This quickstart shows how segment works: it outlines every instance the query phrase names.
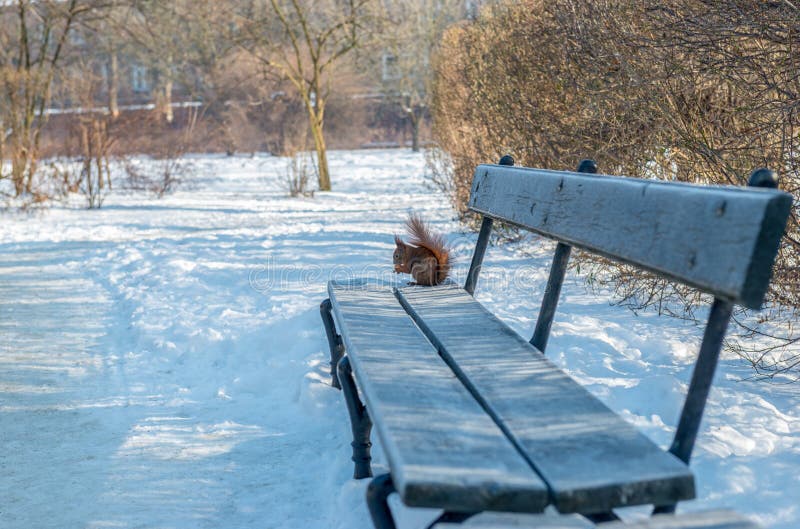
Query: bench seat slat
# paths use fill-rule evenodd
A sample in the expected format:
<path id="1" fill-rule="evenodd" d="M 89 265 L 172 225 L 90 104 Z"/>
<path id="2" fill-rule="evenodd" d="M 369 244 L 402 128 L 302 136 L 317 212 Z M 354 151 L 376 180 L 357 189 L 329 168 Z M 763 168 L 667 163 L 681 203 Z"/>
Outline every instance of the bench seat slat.
<path id="1" fill-rule="evenodd" d="M 607 523 L 596 526 L 604 529 L 760 529 L 757 524 L 732 511 L 726 510 L 684 513 L 677 515 L 660 515 L 647 519 L 630 523 L 616 522 Z M 432 529 L 465 529 L 469 528 L 484 529 L 587 529 L 595 526 L 586 520 L 579 521 L 565 516 L 533 515 L 528 516 L 510 515 L 501 520 L 495 521 L 490 518 L 484 521 L 479 516 L 469 520 L 463 524 L 441 523 L 434 525 Z"/>
<path id="2" fill-rule="evenodd" d="M 642 504 L 669 504 L 694 497 L 694 480 L 689 468 L 672 455 L 662 450 L 559 369 L 526 341 L 484 308 L 460 287 L 446 285 L 438 287 L 407 287 L 398 289 L 400 300 L 443 357 L 533 464 L 549 487 L 556 507 L 561 512 L 603 512 L 619 506 Z"/>
<path id="3" fill-rule="evenodd" d="M 541 512 L 547 504 L 547 487 L 491 419 L 458 380 L 406 313 L 390 288 L 340 286 L 331 282 L 329 290 L 334 316 L 364 400 L 389 462 L 395 487 L 407 505 L 471 511 L 504 510 L 519 512 Z"/>
<path id="4" fill-rule="evenodd" d="M 777 190 L 689 185 L 680 183 L 481 164 L 476 170 L 469 205 L 471 210 L 514 224 L 566 243 L 653 271 L 753 309 L 760 308 L 771 274 L 772 266 L 792 203 L 792 196 Z"/>

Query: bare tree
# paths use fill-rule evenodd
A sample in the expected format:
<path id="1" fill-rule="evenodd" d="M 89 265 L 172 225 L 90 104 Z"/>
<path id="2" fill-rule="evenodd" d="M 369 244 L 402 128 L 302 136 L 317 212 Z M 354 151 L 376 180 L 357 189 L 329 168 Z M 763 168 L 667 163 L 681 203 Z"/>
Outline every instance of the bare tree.
<path id="1" fill-rule="evenodd" d="M 71 192 L 80 191 L 84 196 L 90 209 L 99 208 L 112 185 L 110 166 L 110 153 L 116 141 L 110 126 L 114 119 L 112 115 L 94 107 L 94 103 L 99 99 L 98 93 L 103 87 L 103 81 L 98 64 L 102 57 L 81 56 L 73 58 L 63 69 L 59 76 L 56 95 L 70 101 L 77 111 L 71 116 L 67 143 L 75 142 L 75 158 L 79 163 L 80 167 L 72 181 L 67 178 L 62 178 L 62 192 Z M 68 176 L 68 169 L 64 170 L 64 176 Z"/>
<path id="2" fill-rule="evenodd" d="M 264 76 L 268 78 L 280 77 L 287 80 L 300 98 L 308 116 L 309 127 L 316 149 L 319 189 L 325 191 L 331 190 L 324 131 L 326 105 L 335 73 L 335 68 L 339 61 L 358 46 L 364 31 L 371 0 L 251 0 L 240 13 L 237 22 L 241 29 L 240 44 L 260 62 Z"/>
<path id="3" fill-rule="evenodd" d="M 39 146 L 41 131 L 46 119 L 46 111 L 51 98 L 52 85 L 59 64 L 69 43 L 68 38 L 81 17 L 98 8 L 100 4 L 89 0 L 17 0 L 0 5 L 0 117 L 0 154 L 11 159 L 11 169 L 9 174 L 3 174 L 0 167 L 0 178 L 11 178 L 16 196 L 31 191 L 32 180 L 37 168 Z"/>
<path id="4" fill-rule="evenodd" d="M 129 0 L 126 9 L 122 9 L 115 13 L 115 25 L 126 37 L 130 45 L 131 52 L 155 79 L 154 96 L 156 104 L 156 111 L 169 124 L 175 119 L 172 104 L 172 96 L 177 74 L 184 66 L 187 33 L 185 16 L 190 9 L 185 1 Z"/>
<path id="5" fill-rule="evenodd" d="M 376 43 L 380 53 L 370 54 L 381 62 L 371 69 L 380 75 L 380 83 L 386 96 L 398 104 L 407 118 L 412 130 L 412 151 L 420 150 L 420 127 L 429 107 L 433 74 L 432 60 L 446 28 L 466 15 L 464 2 L 460 0 L 396 0 L 383 4 L 382 30 Z"/>

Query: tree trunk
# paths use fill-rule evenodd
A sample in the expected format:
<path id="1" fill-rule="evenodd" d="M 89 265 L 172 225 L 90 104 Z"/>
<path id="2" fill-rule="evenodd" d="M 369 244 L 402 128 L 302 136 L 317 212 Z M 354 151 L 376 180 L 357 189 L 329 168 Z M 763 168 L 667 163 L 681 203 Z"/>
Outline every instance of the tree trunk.
<path id="1" fill-rule="evenodd" d="M 37 169 L 36 158 L 37 145 L 32 135 L 33 117 L 33 109 L 30 107 L 30 112 L 26 112 L 22 119 L 22 122 L 19 128 L 12 132 L 13 139 L 12 146 L 12 170 L 11 175 L 15 190 L 15 195 L 19 196 L 24 193 L 32 191 L 33 177 Z"/>
<path id="2" fill-rule="evenodd" d="M 23 153 L 18 151 L 13 153 L 11 173 L 11 178 L 14 185 L 15 196 L 20 196 L 25 190 L 25 170 L 27 167 L 27 159 Z"/>
<path id="3" fill-rule="evenodd" d="M 172 92 L 173 84 L 171 79 L 166 81 L 164 88 L 163 97 L 163 104 L 164 106 L 163 110 L 165 119 L 167 123 L 172 123 L 174 119 L 174 116 L 172 104 Z"/>
<path id="4" fill-rule="evenodd" d="M 119 117 L 120 112 L 118 102 L 118 60 L 116 52 L 112 52 L 110 56 L 108 83 L 108 107 L 110 115 L 114 118 Z"/>
<path id="5" fill-rule="evenodd" d="M 409 117 L 411 126 L 412 140 L 412 152 L 419 152 L 420 150 L 419 134 L 420 130 L 420 116 L 416 115 L 413 110 L 409 112 Z"/>
<path id="6" fill-rule="evenodd" d="M 331 184 L 328 165 L 327 161 L 326 148 L 323 132 L 323 122 L 315 116 L 311 114 L 310 119 L 310 124 L 312 135 L 314 139 L 317 156 L 318 166 L 318 185 L 320 191 L 331 191 Z"/>
<path id="7" fill-rule="evenodd" d="M 104 182 L 102 166 L 103 152 L 103 142 L 102 125 L 99 120 L 93 120 L 94 137 L 93 142 L 95 151 L 94 155 L 97 175 L 97 185 L 99 190 L 104 189 Z"/>
<path id="8" fill-rule="evenodd" d="M 26 88 L 26 98 L 22 124 L 18 138 L 20 143 L 18 152 L 19 158 L 19 166 L 16 173 L 20 181 L 19 185 L 14 184 L 18 196 L 24 192 L 30 192 L 32 184 L 32 176 L 35 169 L 32 165 L 33 157 L 34 153 L 31 151 L 34 147 L 31 136 L 31 129 L 33 125 L 35 113 L 35 102 L 33 98 L 33 92 L 36 90 L 29 84 Z"/>
<path id="9" fill-rule="evenodd" d="M 92 165 L 90 137 L 90 132 L 86 123 L 81 123 L 80 128 L 81 133 L 82 155 L 82 165 L 81 178 L 84 180 L 84 184 L 90 194 L 92 190 L 92 183 L 90 178 Z"/>

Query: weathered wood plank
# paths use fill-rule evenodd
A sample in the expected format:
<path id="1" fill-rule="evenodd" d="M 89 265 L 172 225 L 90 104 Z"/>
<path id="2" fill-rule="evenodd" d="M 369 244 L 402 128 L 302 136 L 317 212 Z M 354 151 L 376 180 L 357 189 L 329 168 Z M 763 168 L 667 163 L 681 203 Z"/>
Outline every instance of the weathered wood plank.
<path id="1" fill-rule="evenodd" d="M 406 287 L 398 290 L 400 300 L 446 361 L 528 458 L 551 489 L 551 496 L 559 512 L 604 512 L 619 506 L 642 504 L 669 504 L 694 497 L 694 481 L 690 470 L 674 456 L 663 451 L 555 366 L 527 342 L 489 312 L 461 288 L 450 286 L 435 287 Z"/>
<path id="2" fill-rule="evenodd" d="M 479 517 L 475 517 L 462 524 L 442 523 L 434 525 L 432 529 L 453 529 L 464 528 L 497 529 L 570 529 L 599 527 L 603 529 L 761 529 L 758 525 L 744 517 L 728 510 L 685 513 L 677 515 L 661 515 L 641 521 L 625 523 L 621 522 L 606 523 L 596 526 L 585 520 L 578 520 L 565 516 L 533 515 L 509 515 L 504 519 L 496 520 L 490 517 L 484 520 Z"/>
<path id="3" fill-rule="evenodd" d="M 771 274 L 772 266 L 792 203 L 792 195 L 768 189 L 699 186 L 680 183 L 502 166 L 482 165 L 476 169 L 469 206 L 472 210 L 617 260 L 633 264 L 751 308 L 760 308 Z"/>
<path id="4" fill-rule="evenodd" d="M 502 510 L 521 512 L 541 512 L 547 504 L 547 488 L 502 432 L 452 373 L 400 305 L 391 289 L 370 287 L 348 288 L 331 283 L 329 289 L 334 315 L 364 400 L 389 462 L 394 485 L 408 506 L 432 507 L 461 511 Z"/>

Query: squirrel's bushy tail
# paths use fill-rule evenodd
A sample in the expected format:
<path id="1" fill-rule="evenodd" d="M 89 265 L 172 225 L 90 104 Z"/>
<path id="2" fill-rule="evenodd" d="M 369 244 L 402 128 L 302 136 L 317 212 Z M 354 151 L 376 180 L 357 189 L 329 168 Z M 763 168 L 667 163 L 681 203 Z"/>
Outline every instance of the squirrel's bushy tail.
<path id="1" fill-rule="evenodd" d="M 432 232 L 423 220 L 417 214 L 411 214 L 406 224 L 409 236 L 409 243 L 415 246 L 421 247 L 430 251 L 436 259 L 438 264 L 436 272 L 436 284 L 443 282 L 448 276 L 450 269 L 450 252 L 443 235 Z"/>

